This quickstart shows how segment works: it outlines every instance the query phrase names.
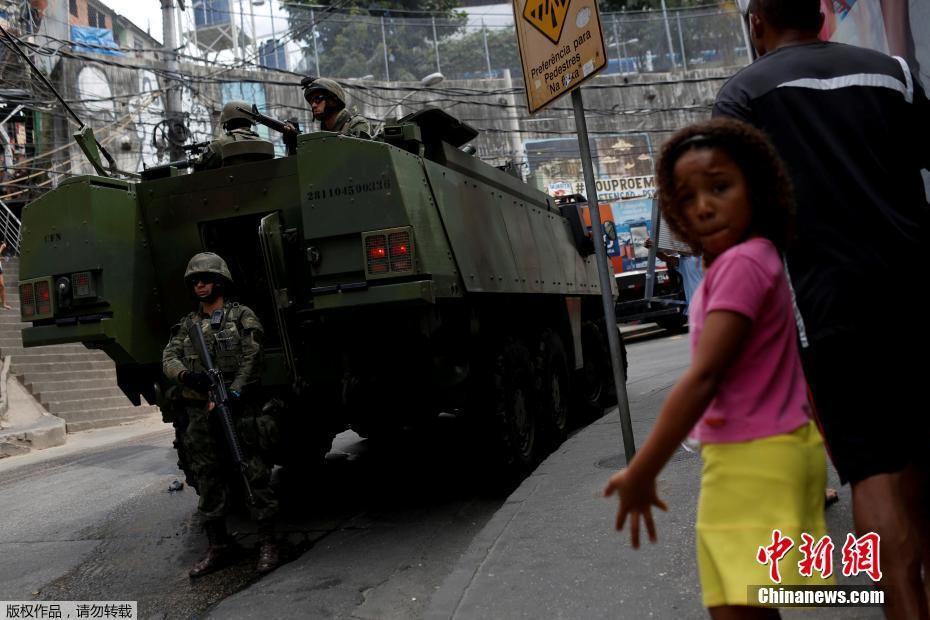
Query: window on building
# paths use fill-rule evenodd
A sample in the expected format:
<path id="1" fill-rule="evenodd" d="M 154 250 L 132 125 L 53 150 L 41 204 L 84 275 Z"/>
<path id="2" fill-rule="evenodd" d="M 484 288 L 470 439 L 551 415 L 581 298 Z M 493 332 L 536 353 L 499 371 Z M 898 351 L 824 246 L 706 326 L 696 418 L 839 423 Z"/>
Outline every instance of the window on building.
<path id="1" fill-rule="evenodd" d="M 69 10 L 71 15 L 76 17 L 77 15 L 78 17 L 78 12 L 77 1 L 75 0 L 69 0 Z"/>
<path id="2" fill-rule="evenodd" d="M 91 27 L 102 28 L 106 28 L 106 18 L 105 14 L 88 5 L 87 9 L 88 13 L 88 25 Z"/>

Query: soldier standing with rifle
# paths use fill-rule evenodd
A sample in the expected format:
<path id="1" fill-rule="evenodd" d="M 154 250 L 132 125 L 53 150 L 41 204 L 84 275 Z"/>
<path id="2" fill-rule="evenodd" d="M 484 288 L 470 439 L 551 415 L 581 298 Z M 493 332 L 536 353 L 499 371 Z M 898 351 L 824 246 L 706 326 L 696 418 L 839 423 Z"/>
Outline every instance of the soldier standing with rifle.
<path id="1" fill-rule="evenodd" d="M 257 392 L 262 350 L 262 326 L 252 309 L 225 299 L 234 282 L 225 261 L 214 253 L 199 253 L 190 260 L 185 273 L 185 283 L 198 303 L 198 309 L 182 318 L 172 329 L 170 340 L 163 353 L 163 373 L 175 384 L 173 401 L 185 411 L 186 423 L 178 428 L 179 448 L 189 479 L 199 494 L 198 510 L 209 542 L 207 553 L 190 571 L 190 577 L 197 578 L 224 567 L 236 561 L 238 548 L 227 532 L 225 518 L 232 504 L 230 487 L 238 485 L 249 502 L 250 515 L 258 524 L 260 547 L 257 571 L 265 574 L 279 565 L 279 550 L 274 536 L 273 521 L 278 509 L 278 503 L 270 486 L 271 463 L 265 458 L 274 441 L 274 423 L 270 416 L 262 415 Z"/>

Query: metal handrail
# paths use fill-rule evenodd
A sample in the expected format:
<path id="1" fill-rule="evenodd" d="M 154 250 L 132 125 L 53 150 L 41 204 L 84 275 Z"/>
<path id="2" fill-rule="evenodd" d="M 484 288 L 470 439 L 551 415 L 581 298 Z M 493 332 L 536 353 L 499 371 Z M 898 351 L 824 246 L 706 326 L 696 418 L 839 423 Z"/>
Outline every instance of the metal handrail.
<path id="1" fill-rule="evenodd" d="M 6 243 L 7 249 L 7 253 L 12 256 L 18 256 L 20 253 L 21 231 L 21 221 L 9 208 L 1 199 L 0 201 L 0 237 Z"/>

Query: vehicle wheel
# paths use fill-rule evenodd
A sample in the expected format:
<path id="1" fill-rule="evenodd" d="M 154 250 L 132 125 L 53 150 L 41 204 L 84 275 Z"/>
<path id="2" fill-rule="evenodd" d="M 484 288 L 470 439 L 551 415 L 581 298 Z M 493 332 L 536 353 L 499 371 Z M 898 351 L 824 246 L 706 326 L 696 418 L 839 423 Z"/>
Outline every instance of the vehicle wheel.
<path id="1" fill-rule="evenodd" d="M 496 455 L 499 466 L 515 477 L 523 476 L 537 461 L 539 450 L 539 422 L 537 396 L 531 355 L 526 346 L 515 338 L 507 338 L 493 346 L 489 367 L 480 390 L 480 411 L 476 412 L 489 426 L 489 433 L 497 445 Z"/>
<path id="2" fill-rule="evenodd" d="M 616 405 L 617 399 L 613 378 L 607 337 L 602 328 L 602 322 L 589 321 L 582 325 L 582 339 L 583 367 L 577 372 L 574 392 L 576 413 L 584 421 L 590 421 L 601 416 L 605 408 Z M 625 346 L 621 336 L 620 343 L 620 353 L 625 373 L 627 364 Z"/>
<path id="3" fill-rule="evenodd" d="M 683 332 L 687 325 L 687 316 L 680 314 L 670 316 L 660 317 L 655 321 L 658 326 L 672 332 Z"/>
<path id="4" fill-rule="evenodd" d="M 540 334 L 536 359 L 536 371 L 538 394 L 543 430 L 550 447 L 554 449 L 562 443 L 567 435 L 569 424 L 569 399 L 571 392 L 569 367 L 561 337 L 554 331 L 547 329 Z"/>
<path id="5" fill-rule="evenodd" d="M 287 401 L 279 400 L 274 403 L 277 407 L 265 413 L 272 413 L 278 426 L 279 443 L 273 450 L 275 454 L 273 461 L 282 466 L 289 484 L 307 480 L 317 475 L 327 453 L 331 448 L 335 433 L 316 421 L 298 400 Z"/>

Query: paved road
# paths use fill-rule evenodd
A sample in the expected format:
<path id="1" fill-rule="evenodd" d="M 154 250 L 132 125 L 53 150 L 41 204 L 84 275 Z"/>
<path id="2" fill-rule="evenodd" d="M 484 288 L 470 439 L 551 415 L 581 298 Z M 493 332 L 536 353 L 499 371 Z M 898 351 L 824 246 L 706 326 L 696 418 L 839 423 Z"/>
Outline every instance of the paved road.
<path id="1" fill-rule="evenodd" d="M 259 581 L 254 572 L 254 554 L 234 567 L 192 583 L 186 571 L 206 547 L 193 519 L 196 497 L 189 489 L 171 495 L 165 490 L 177 476 L 170 430 L 153 425 L 146 434 L 123 441 L 81 446 L 83 438 L 69 440 L 69 446 L 0 462 L 0 599 L 137 600 L 142 618 L 216 618 L 312 617 L 361 619 L 423 618 L 440 609 L 545 611 L 502 586 L 531 591 L 544 583 L 540 575 L 527 575 L 523 583 L 496 578 L 495 600 L 481 600 L 474 581 L 466 583 L 455 576 L 463 571 L 481 575 L 467 564 L 495 523 L 509 514 L 525 499 L 519 491 L 509 498 L 486 491 L 486 481 L 468 467 L 473 447 L 456 440 L 461 434 L 455 419 L 440 420 L 430 434 L 405 435 L 389 448 L 378 449 L 349 432 L 338 437 L 325 466 L 310 480 L 301 481 L 301 492 L 287 496 L 282 527 L 292 561 Z M 636 402 L 634 425 L 640 439 L 653 421 L 658 405 L 687 362 L 686 338 L 681 335 L 649 339 L 630 345 L 630 397 Z M 534 475 L 536 481 L 569 477 L 596 465 L 596 485 L 583 482 L 580 492 L 593 495 L 619 461 L 619 432 L 616 415 L 580 432 Z M 528 562 L 544 549 L 551 555 L 554 575 L 563 562 L 574 573 L 559 580 L 563 589 L 581 578 L 591 560 L 573 556 L 570 529 L 556 517 L 556 510 L 575 510 L 579 498 L 554 495 L 543 508 L 552 518 L 538 520 L 540 527 L 551 528 L 551 538 L 537 532 L 507 542 L 515 548 L 524 548 Z M 681 472 L 671 484 L 690 488 L 696 484 L 696 460 L 669 469 Z M 693 578 L 677 580 L 675 598 L 694 606 Z M 255 546 L 254 534 L 243 520 L 234 522 L 238 537 L 248 549 Z M 578 472 L 554 471 L 562 454 L 578 454 Z M 648 562 L 629 585 L 653 583 Z M 585 447 L 591 436 L 607 433 L 595 454 Z M 546 586 L 537 595 L 539 606 L 559 590 Z M 693 564 L 689 545 L 681 550 L 677 561 Z M 674 530 L 689 528 L 687 512 L 675 520 Z M 521 582 L 519 567 L 507 578 Z M 630 589 L 623 594 L 635 599 L 643 595 Z M 608 529 L 600 537 L 617 544 Z"/>
<path id="2" fill-rule="evenodd" d="M 197 498 L 189 489 L 169 494 L 166 487 L 179 476 L 169 427 L 152 426 L 143 436 L 79 450 L 72 444 L 64 455 L 35 453 L 0 463 L 0 600 L 137 600 L 142 617 L 184 618 L 201 615 L 213 605 L 256 582 L 254 550 L 235 567 L 191 583 L 186 572 L 206 546 L 193 517 Z M 409 434 L 387 449 L 375 449 L 351 432 L 339 436 L 316 481 L 307 480 L 301 493 L 288 496 L 281 529 L 286 536 L 289 557 L 295 561 L 261 583 L 285 583 L 284 604 L 315 617 L 415 618 L 473 537 L 501 505 L 507 495 L 488 493 L 465 465 L 468 446 L 456 445 L 456 421 L 445 419 L 433 430 L 440 438 Z M 232 520 L 238 538 L 247 549 L 254 549 L 255 537 L 247 521 Z"/>

